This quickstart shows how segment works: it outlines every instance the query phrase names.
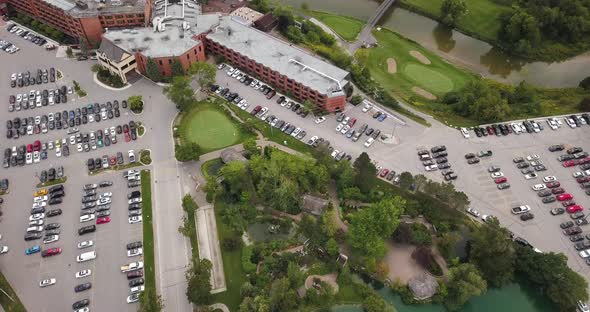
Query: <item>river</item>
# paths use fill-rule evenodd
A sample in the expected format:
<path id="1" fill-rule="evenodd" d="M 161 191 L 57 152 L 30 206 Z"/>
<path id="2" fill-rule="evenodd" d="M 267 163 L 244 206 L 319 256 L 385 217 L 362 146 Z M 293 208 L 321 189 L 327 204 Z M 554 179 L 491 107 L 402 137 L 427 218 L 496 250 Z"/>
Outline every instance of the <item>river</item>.
<path id="1" fill-rule="evenodd" d="M 556 311 L 552 304 L 545 298 L 536 292 L 530 287 L 515 283 L 505 286 L 500 289 L 491 289 L 481 296 L 472 298 L 459 312 L 494 312 L 507 311 L 530 312 L 549 312 Z M 404 304 L 399 296 L 394 294 L 387 288 L 383 288 L 377 292 L 388 302 L 394 305 L 398 312 L 446 312 L 446 310 L 441 304 L 431 304 L 409 305 Z M 361 312 L 364 310 L 358 305 L 338 305 L 331 310 L 334 312 Z"/>
<path id="2" fill-rule="evenodd" d="M 485 42 L 444 27 L 436 21 L 401 8 L 394 8 L 381 19 L 380 24 L 395 31 L 408 38 L 437 53 L 451 62 L 460 65 L 484 76 L 501 82 L 514 84 L 524 80 L 534 85 L 546 87 L 575 87 L 584 78 L 590 75 L 590 52 L 575 57 L 564 61 L 551 63 L 543 62 L 530 62 L 517 57 L 509 56 L 498 49 Z M 371 16 L 378 6 L 378 2 L 366 0 L 325 0 L 317 1 L 295 0 L 280 0 L 279 2 L 300 8 L 303 3 L 307 3 L 310 9 L 351 16 L 359 19 L 366 20 Z"/>

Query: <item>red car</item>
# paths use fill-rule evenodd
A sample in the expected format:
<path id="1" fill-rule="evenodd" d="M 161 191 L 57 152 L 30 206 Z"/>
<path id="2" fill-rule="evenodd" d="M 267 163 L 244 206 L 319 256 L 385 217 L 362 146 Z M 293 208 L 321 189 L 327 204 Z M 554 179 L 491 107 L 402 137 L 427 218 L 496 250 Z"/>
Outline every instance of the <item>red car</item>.
<path id="1" fill-rule="evenodd" d="M 580 165 L 588 163 L 590 163 L 590 157 L 585 157 L 587 158 L 580 159 L 578 160 L 578 164 Z"/>
<path id="2" fill-rule="evenodd" d="M 501 178 L 497 178 L 493 181 L 497 184 L 503 183 L 507 181 L 507 178 L 505 177 L 499 177 Z"/>
<path id="3" fill-rule="evenodd" d="M 566 167 L 572 167 L 576 165 L 576 161 L 574 160 L 570 160 L 563 162 L 563 166 Z"/>
<path id="4" fill-rule="evenodd" d="M 549 188 L 553 188 L 558 187 L 560 186 L 560 182 L 556 181 L 554 182 L 550 182 L 546 183 L 546 187 Z"/>
<path id="5" fill-rule="evenodd" d="M 353 127 L 357 120 L 356 118 L 352 118 L 349 122 L 348 125 L 351 127 Z"/>
<path id="6" fill-rule="evenodd" d="M 570 206 L 566 208 L 567 212 L 570 213 L 574 213 L 578 212 L 583 211 L 583 207 L 579 205 L 572 205 L 574 206 Z"/>
<path id="7" fill-rule="evenodd" d="M 62 250 L 60 247 L 53 247 L 55 248 L 50 248 L 46 250 L 43 251 L 41 255 L 43 257 L 48 257 L 59 254 L 63 251 Z"/>
<path id="8" fill-rule="evenodd" d="M 554 188 L 551 190 L 554 195 L 562 194 L 566 191 L 562 188 L 560 187 L 558 188 Z"/>
<path id="9" fill-rule="evenodd" d="M 27 153 L 31 153 L 33 152 L 33 148 L 32 144 L 27 144 L 26 149 Z"/>
<path id="10" fill-rule="evenodd" d="M 108 216 L 104 217 L 101 217 L 96 219 L 96 224 L 100 224 L 109 223 L 110 221 L 110 217 Z"/>
<path id="11" fill-rule="evenodd" d="M 573 199 L 573 196 L 572 195 L 568 193 L 563 193 L 565 194 L 562 194 L 558 196 L 557 195 L 557 200 L 560 201 L 565 201 Z"/>
<path id="12" fill-rule="evenodd" d="M 34 141 L 33 146 L 33 150 L 36 151 L 40 151 L 41 149 L 41 142 L 39 140 L 35 140 L 37 141 Z"/>
<path id="13" fill-rule="evenodd" d="M 576 179 L 577 182 L 580 183 L 590 182 L 590 176 L 586 177 L 581 177 Z"/>
<path id="14" fill-rule="evenodd" d="M 131 140 L 130 134 L 127 132 L 128 133 L 124 133 L 124 138 L 125 142 L 130 142 Z"/>
<path id="15" fill-rule="evenodd" d="M 493 135 L 495 134 L 493 128 L 489 126 L 487 127 L 486 128 L 489 135 Z"/>
<path id="16" fill-rule="evenodd" d="M 380 172 L 379 176 L 381 177 L 385 177 L 389 172 L 389 171 L 388 169 L 384 169 Z"/>

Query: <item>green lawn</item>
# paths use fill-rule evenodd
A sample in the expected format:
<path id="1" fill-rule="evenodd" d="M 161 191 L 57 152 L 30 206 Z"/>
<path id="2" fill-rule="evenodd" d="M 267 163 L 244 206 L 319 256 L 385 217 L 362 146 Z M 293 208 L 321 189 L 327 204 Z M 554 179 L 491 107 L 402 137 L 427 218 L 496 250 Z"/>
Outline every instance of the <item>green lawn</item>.
<path id="1" fill-rule="evenodd" d="M 247 281 L 245 273 L 242 268 L 241 259 L 242 248 L 240 247 L 239 249 L 231 251 L 226 250 L 222 248 L 222 257 L 227 291 L 213 295 L 214 302 L 220 302 L 226 304 L 231 311 L 237 311 L 242 299 L 240 293 L 240 289 L 243 283 Z M 220 214 L 220 206 L 225 204 L 221 201 L 215 201 L 215 215 L 216 217 L 219 240 L 222 241 L 226 238 L 236 235 L 222 221 Z"/>
<path id="2" fill-rule="evenodd" d="M 355 41 L 357 36 L 362 30 L 366 22 L 361 21 L 352 17 L 337 15 L 329 13 L 317 11 L 307 11 L 304 13 L 311 15 L 325 24 L 333 30 L 346 41 Z"/>
<path id="3" fill-rule="evenodd" d="M 413 86 L 419 87 L 440 98 L 450 91 L 456 91 L 463 87 L 469 80 L 474 79 L 474 75 L 457 68 L 415 43 L 387 29 L 372 32 L 378 41 L 378 47 L 370 49 L 367 62 L 371 75 L 384 89 L 417 108 L 442 120 L 446 120 L 453 124 L 469 123 L 469 121 L 450 113 L 446 107 L 434 101 L 430 101 L 412 91 Z M 420 51 L 432 64 L 423 64 L 409 53 L 413 50 Z M 397 65 L 397 73 L 389 73 L 387 62 L 388 58 L 393 58 Z"/>
<path id="4" fill-rule="evenodd" d="M 153 289 L 153 293 L 156 293 L 154 254 L 154 241 L 152 219 L 152 209 L 151 186 L 150 170 L 141 170 L 141 177 L 142 209 L 142 213 L 143 221 L 142 219 L 143 233 L 143 246 L 144 252 L 143 256 L 144 260 L 145 282 L 146 287 L 149 287 Z"/>
<path id="5" fill-rule="evenodd" d="M 0 289 L 4 290 L 14 301 L 14 302 L 9 299 L 5 294 L 0 292 L 0 304 L 5 311 L 10 312 L 25 312 L 26 310 L 18 297 L 16 293 L 12 288 L 2 273 L 0 271 Z"/>
<path id="6" fill-rule="evenodd" d="M 238 125 L 238 124 L 212 103 L 204 102 L 200 102 L 190 111 L 183 116 L 179 128 L 180 134 L 182 138 L 197 143 L 201 148 L 203 153 L 207 153 L 216 150 L 239 143 L 249 136 Z"/>
<path id="7" fill-rule="evenodd" d="M 487 41 L 496 41 L 498 33 L 500 29 L 500 17 L 503 13 L 511 11 L 511 7 L 502 5 L 493 0 L 470 0 L 465 2 L 467 3 L 467 13 L 460 18 L 456 26 L 461 31 L 472 35 Z M 439 20 L 441 19 L 441 5 L 444 0 L 402 0 L 401 3 L 410 9 Z"/>

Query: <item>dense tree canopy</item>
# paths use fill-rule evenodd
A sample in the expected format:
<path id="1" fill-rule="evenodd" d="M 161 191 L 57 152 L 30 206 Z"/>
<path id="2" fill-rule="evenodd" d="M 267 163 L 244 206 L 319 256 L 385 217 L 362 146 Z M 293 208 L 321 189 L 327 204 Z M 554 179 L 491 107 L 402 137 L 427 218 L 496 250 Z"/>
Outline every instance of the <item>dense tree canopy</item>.
<path id="1" fill-rule="evenodd" d="M 441 7 L 441 11 L 443 23 L 449 26 L 453 26 L 457 21 L 467 10 L 467 6 L 465 0 L 443 0 Z"/>
<path id="2" fill-rule="evenodd" d="M 354 175 L 354 184 L 359 188 L 362 193 L 366 193 L 370 192 L 373 188 L 375 184 L 376 180 L 376 168 L 369 157 L 367 153 L 363 152 L 359 156 L 355 161 L 353 165 L 355 170 Z"/>
<path id="3" fill-rule="evenodd" d="M 190 85 L 190 80 L 186 77 L 182 76 L 178 76 L 173 78 L 171 83 L 169 86 L 165 87 L 163 91 L 166 95 L 176 106 L 180 111 L 188 111 L 193 105 L 195 103 L 194 92 Z"/>
<path id="4" fill-rule="evenodd" d="M 178 146 L 177 144 L 175 147 L 175 158 L 179 161 L 183 162 L 190 161 L 195 161 L 199 159 L 200 155 L 200 146 L 197 144 L 193 142 L 186 142 Z"/>
<path id="5" fill-rule="evenodd" d="M 191 78 L 196 79 L 199 85 L 204 88 L 211 86 L 215 81 L 217 71 L 214 65 L 206 62 L 196 62 L 192 64 L 188 70 L 188 74 Z"/>
<path id="6" fill-rule="evenodd" d="M 481 274 L 473 264 L 465 263 L 452 268 L 449 271 L 449 275 L 447 285 L 448 293 L 445 299 L 445 306 L 451 311 L 456 311 L 460 309 L 462 305 L 466 303 L 472 296 L 479 296 L 487 291 L 487 282 L 482 278 Z"/>
<path id="7" fill-rule="evenodd" d="M 489 223 L 485 223 L 474 231 L 471 243 L 470 255 L 470 259 L 480 270 L 483 276 L 491 286 L 500 287 L 511 281 L 514 275 L 516 255 L 513 242 L 509 238 L 509 234 L 507 229 L 500 227 L 499 222 L 495 219 Z"/>
<path id="8" fill-rule="evenodd" d="M 399 219 L 405 207 L 405 201 L 399 197 L 383 200 L 365 208 L 353 215 L 348 233 L 348 240 L 351 246 L 359 250 L 369 257 L 374 258 L 382 257 L 385 253 L 385 246 L 384 239 L 389 238 L 400 223 Z"/>
<path id="9" fill-rule="evenodd" d="M 187 290 L 186 294 L 190 302 L 200 305 L 210 304 L 212 297 L 210 280 L 212 264 L 208 259 L 193 259 L 193 264 L 186 273 L 186 277 L 188 282 Z"/>

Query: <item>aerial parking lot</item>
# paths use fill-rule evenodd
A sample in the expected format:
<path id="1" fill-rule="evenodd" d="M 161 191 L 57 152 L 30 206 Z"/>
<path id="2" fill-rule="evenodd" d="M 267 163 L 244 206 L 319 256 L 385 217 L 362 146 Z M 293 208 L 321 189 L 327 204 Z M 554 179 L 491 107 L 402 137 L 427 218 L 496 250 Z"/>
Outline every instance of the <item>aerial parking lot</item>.
<path id="1" fill-rule="evenodd" d="M 2 245 L 9 247 L 9 252 L 0 256 L 0 267 L 28 311 L 71 311 L 75 307 L 92 311 L 137 311 L 137 292 L 141 292 L 143 265 L 141 203 L 130 204 L 129 200 L 138 201 L 139 174 L 131 174 L 131 178 L 123 177 L 124 171 L 103 170 L 108 167 L 126 164 L 137 161 L 135 151 L 139 152 L 145 145 L 136 133 L 141 117 L 132 114 L 122 102 L 133 94 L 106 90 L 93 83 L 89 69 L 90 63 L 56 58 L 54 52 L 50 52 L 22 38 L 6 34 L 4 27 L 0 32 L 21 48 L 17 54 L 0 53 L 5 72 L 0 78 L 0 91 L 4 96 L 4 113 L 0 114 L 0 123 L 5 125 L 6 135 L 0 136 L 0 145 L 4 151 L 1 177 L 10 180 L 9 192 L 3 196 Z M 75 79 L 89 94 L 81 98 L 70 90 Z M 24 78 L 37 79 L 37 68 L 41 69 L 41 84 L 26 85 Z M 23 78 L 22 87 L 19 87 L 19 72 Z M 48 187 L 36 187 L 43 182 L 49 183 Z M 47 69 L 47 81 L 44 83 L 44 69 Z M 52 78 L 51 71 L 61 73 Z M 61 178 L 63 183 L 51 186 Z M 131 268 L 121 268 L 134 262 Z"/>

